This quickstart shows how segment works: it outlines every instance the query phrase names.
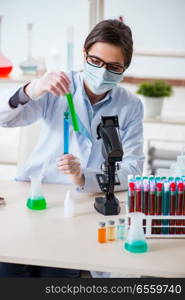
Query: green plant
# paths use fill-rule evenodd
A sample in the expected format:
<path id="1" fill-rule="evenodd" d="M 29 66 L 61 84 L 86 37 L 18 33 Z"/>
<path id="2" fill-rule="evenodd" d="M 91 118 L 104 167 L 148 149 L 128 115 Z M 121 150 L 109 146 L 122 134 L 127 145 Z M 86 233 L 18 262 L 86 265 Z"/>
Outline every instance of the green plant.
<path id="1" fill-rule="evenodd" d="M 160 80 L 158 80 L 152 83 L 146 82 L 141 83 L 138 88 L 137 93 L 143 95 L 143 96 L 152 97 L 167 97 L 171 96 L 171 95 L 173 91 L 171 86 L 164 81 Z"/>

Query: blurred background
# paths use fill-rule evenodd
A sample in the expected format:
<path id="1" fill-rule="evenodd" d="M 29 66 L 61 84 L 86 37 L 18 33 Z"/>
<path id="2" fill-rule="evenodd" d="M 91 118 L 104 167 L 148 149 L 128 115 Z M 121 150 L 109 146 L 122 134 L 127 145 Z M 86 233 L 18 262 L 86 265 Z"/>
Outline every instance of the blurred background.
<path id="1" fill-rule="evenodd" d="M 0 38 L 0 92 L 1 96 L 9 89 L 18 88 L 31 80 L 40 76 L 47 70 L 61 70 L 65 71 L 74 70 L 78 71 L 83 69 L 83 58 L 82 53 L 84 40 L 94 25 L 103 19 L 114 18 L 121 20 L 131 27 L 134 41 L 134 53 L 132 63 L 126 72 L 122 85 L 135 93 L 140 89 L 139 95 L 145 106 L 144 131 L 144 149 L 146 158 L 144 174 L 166 174 L 171 166 L 173 168 L 177 158 L 185 146 L 185 6 L 185 0 L 157 0 L 153 1 L 143 0 L 34 0 L 0 0 L 0 19 L 1 23 Z M 24 163 L 34 146 L 38 138 L 40 126 L 40 121 L 25 128 L 0 128 L 0 179 L 13 178 Z M 156 80 L 160 82 L 160 95 L 155 93 L 155 85 L 151 86 Z"/>

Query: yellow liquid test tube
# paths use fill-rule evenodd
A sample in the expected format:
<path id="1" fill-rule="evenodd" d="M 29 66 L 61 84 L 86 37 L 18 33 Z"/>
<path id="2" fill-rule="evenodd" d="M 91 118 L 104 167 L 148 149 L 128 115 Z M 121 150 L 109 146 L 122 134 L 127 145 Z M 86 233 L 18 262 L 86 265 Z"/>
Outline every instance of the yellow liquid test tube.
<path id="1" fill-rule="evenodd" d="M 116 233 L 115 222 L 111 220 L 108 221 L 107 232 L 107 241 L 115 241 L 116 239 Z"/>

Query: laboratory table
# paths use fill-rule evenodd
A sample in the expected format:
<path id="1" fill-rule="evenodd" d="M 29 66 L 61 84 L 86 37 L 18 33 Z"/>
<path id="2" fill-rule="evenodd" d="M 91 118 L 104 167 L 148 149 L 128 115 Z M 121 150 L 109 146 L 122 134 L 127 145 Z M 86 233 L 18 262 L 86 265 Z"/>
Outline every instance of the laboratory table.
<path id="1" fill-rule="evenodd" d="M 116 194 L 121 203 L 122 210 L 120 216 L 104 216 L 96 212 L 94 208 L 94 201 L 95 195 L 76 193 L 72 187 L 58 184 L 44 184 L 43 187 L 45 196 L 48 204 L 48 209 L 41 211 L 33 211 L 26 208 L 25 203 L 29 195 L 30 188 L 30 184 L 25 182 L 0 181 L 0 196 L 5 198 L 6 202 L 6 206 L 0 206 L 0 262 L 9 262 L 36 265 L 86 270 L 105 271 L 116 272 L 122 274 L 168 277 L 185 277 L 185 239 L 148 239 L 149 252 L 140 254 L 132 254 L 123 249 L 123 242 L 110 242 L 103 244 L 97 243 L 97 230 L 99 221 L 106 221 L 110 219 L 116 220 L 124 214 L 124 201 L 127 197 L 127 192 L 120 192 Z M 66 220 L 63 216 L 63 203 L 67 189 L 70 189 L 75 202 L 75 216 Z"/>

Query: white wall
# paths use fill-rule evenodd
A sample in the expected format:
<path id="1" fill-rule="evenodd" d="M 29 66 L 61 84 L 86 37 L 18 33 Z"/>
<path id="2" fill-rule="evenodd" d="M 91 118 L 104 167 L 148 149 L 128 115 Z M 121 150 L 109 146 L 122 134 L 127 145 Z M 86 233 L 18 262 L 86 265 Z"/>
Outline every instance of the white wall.
<path id="1" fill-rule="evenodd" d="M 105 0 L 105 18 L 111 18 L 123 15 L 126 23 L 131 27 L 133 33 L 134 43 L 134 49 L 159 50 L 173 50 L 175 51 L 180 50 L 185 52 L 185 0 L 109 0 Z M 156 58 L 146 57 L 134 57 L 132 64 L 127 73 L 140 76 L 179 78 L 185 78 L 185 59 Z"/>
<path id="2" fill-rule="evenodd" d="M 84 40 L 89 30 L 89 0 L 0 0 L 0 15 L 4 15 L 3 26 L 3 48 L 8 57 L 11 58 L 15 66 L 19 64 L 24 58 L 26 54 L 27 43 L 26 38 L 26 24 L 30 22 L 34 22 L 34 56 L 42 55 L 47 56 L 53 46 L 62 50 L 62 66 L 65 71 L 66 65 L 66 30 L 69 25 L 75 26 L 75 69 L 81 68 L 83 64 L 82 55 L 81 55 Z M 185 0 L 105 0 L 105 18 L 116 18 L 120 15 L 124 15 L 126 23 L 132 28 L 134 40 L 134 47 L 137 49 L 156 50 L 160 49 L 165 50 L 185 50 L 185 20 L 184 16 L 185 8 Z M 179 78 L 185 78 L 185 59 L 153 58 L 134 57 L 132 65 L 126 73 L 131 75 Z"/>
<path id="3" fill-rule="evenodd" d="M 62 56 L 62 67 L 66 69 L 67 41 L 67 26 L 75 26 L 75 69 L 79 69 L 82 64 L 82 49 L 84 40 L 88 32 L 89 27 L 88 18 L 89 10 L 88 12 L 89 4 L 88 0 L 77 0 L 79 1 L 71 0 L 0 0 L 0 15 L 4 15 L 2 32 L 3 34 L 3 48 L 4 52 L 13 62 L 16 67 L 25 58 L 27 51 L 27 38 L 26 23 L 34 23 L 33 34 L 33 43 L 34 47 L 33 51 L 35 56 L 48 56 L 53 47 L 61 50 Z"/>

